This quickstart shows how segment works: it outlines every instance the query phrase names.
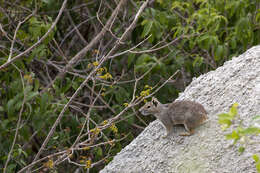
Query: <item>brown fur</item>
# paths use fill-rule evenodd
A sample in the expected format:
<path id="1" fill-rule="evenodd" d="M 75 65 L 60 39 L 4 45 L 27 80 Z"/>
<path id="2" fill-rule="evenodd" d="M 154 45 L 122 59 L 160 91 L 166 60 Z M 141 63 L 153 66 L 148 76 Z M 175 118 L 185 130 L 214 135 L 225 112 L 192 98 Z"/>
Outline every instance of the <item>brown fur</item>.
<path id="1" fill-rule="evenodd" d="M 173 126 L 179 124 L 183 124 L 188 133 L 180 134 L 183 135 L 191 135 L 194 133 L 194 129 L 200 125 L 208 119 L 206 111 L 202 105 L 196 102 L 192 101 L 176 101 L 172 103 L 168 104 L 162 104 L 155 98 L 153 98 L 152 101 L 147 103 L 141 108 L 139 110 L 143 115 L 147 115 L 152 114 L 158 119 L 162 122 L 166 129 L 167 133 L 166 137 L 172 132 L 173 128 Z"/>

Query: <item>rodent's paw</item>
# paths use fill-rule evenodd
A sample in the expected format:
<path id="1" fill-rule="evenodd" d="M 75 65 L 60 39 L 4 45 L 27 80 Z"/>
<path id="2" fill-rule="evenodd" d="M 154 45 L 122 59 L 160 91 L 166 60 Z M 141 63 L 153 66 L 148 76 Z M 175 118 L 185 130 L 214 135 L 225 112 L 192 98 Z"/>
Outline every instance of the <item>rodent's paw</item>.
<path id="1" fill-rule="evenodd" d="M 193 129 L 192 131 L 179 134 L 181 136 L 190 136 L 194 134 L 194 133 Z"/>
<path id="2" fill-rule="evenodd" d="M 179 134 L 179 136 L 191 136 L 191 134 L 189 133 L 183 133 Z"/>
<path id="3" fill-rule="evenodd" d="M 163 135 L 162 138 L 165 139 L 170 135 L 167 134 L 165 135 Z"/>

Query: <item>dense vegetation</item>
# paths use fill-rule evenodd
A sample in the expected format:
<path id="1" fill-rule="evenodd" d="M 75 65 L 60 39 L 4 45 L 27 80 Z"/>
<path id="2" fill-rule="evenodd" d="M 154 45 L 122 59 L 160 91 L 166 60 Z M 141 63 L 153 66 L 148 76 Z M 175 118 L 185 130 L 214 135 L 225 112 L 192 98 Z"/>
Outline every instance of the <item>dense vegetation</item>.
<path id="1" fill-rule="evenodd" d="M 34 1 L 30 0 L 10 1 L 0 0 L 0 142 L 0 170 L 6 172 L 21 172 L 28 169 L 46 172 L 74 172 L 74 170 L 96 172 L 105 166 L 112 158 L 118 152 L 143 130 L 151 119 L 139 115 L 137 110 L 140 104 L 148 99 L 151 94 L 155 95 L 163 102 L 173 101 L 177 96 L 188 84 L 192 78 L 201 74 L 215 69 L 234 56 L 239 55 L 247 49 L 260 43 L 260 0 L 173 0 L 91 0 L 65 1 L 48 0 Z"/>

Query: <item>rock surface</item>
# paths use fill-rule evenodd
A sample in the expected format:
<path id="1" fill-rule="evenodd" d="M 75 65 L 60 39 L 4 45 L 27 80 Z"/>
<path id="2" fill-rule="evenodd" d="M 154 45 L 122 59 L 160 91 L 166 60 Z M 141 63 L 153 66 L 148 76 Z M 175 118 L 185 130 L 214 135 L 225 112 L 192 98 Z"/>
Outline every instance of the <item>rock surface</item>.
<path id="1" fill-rule="evenodd" d="M 232 104 L 236 102 L 239 103 L 238 112 L 245 125 L 251 125 L 253 116 L 260 115 L 260 46 L 255 46 L 243 54 L 228 61 L 222 67 L 194 79 L 184 92 L 180 94 L 178 100 L 188 99 L 196 101 L 202 104 L 209 113 L 209 121 L 195 130 L 195 134 L 187 137 L 177 135 L 185 129 L 182 127 L 175 127 L 176 133 L 163 140 L 162 136 L 165 134 L 165 130 L 160 122 L 156 120 L 149 125 L 139 136 L 114 157 L 113 161 L 108 164 L 100 173 L 131 173 L 202 173 L 256 173 L 255 163 L 252 158 L 253 153 L 260 155 L 260 136 L 254 137 L 255 143 L 248 145 L 244 153 L 239 154 L 238 149 L 238 145 L 233 146 L 231 141 L 225 140 L 224 134 L 229 133 L 221 130 L 217 120 L 217 114 L 227 112 Z"/>

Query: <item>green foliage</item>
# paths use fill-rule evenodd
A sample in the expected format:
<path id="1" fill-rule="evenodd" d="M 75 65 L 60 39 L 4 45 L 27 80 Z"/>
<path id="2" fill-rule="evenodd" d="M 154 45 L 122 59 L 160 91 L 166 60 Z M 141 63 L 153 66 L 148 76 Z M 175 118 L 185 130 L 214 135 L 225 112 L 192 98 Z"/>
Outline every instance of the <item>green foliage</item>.
<path id="1" fill-rule="evenodd" d="M 260 43 L 260 11 L 256 8 L 258 1 L 242 0 L 220 0 L 216 1 L 200 0 L 156 0 L 142 13 L 134 29 L 130 31 L 131 38 L 125 39 L 111 56 L 118 55 L 112 58 L 108 58 L 78 93 L 66 110 L 64 115 L 47 145 L 46 152 L 41 155 L 46 156 L 70 148 L 80 133 L 85 137 L 79 139 L 94 147 L 88 147 L 74 151 L 70 163 L 83 161 L 82 169 L 88 169 L 93 165 L 98 165 L 91 168 L 90 172 L 98 172 L 107 163 L 112 160 L 113 156 L 134 139 L 148 122 L 153 120 L 149 117 L 139 117 L 135 107 L 124 112 L 116 122 L 96 134 L 97 138 L 90 140 L 89 131 L 105 124 L 128 106 L 133 96 L 137 99 L 143 98 L 154 91 L 154 86 L 161 84 L 179 69 L 183 72 L 175 79 L 181 81 L 179 87 L 171 82 L 160 89 L 155 95 L 159 99 L 165 103 L 174 99 L 188 84 L 192 78 L 216 68 L 235 55 L 240 54 L 250 47 Z M 0 169 L 2 169 L 13 141 L 18 119 L 21 112 L 21 122 L 16 143 L 6 172 L 16 172 L 30 163 L 40 147 L 60 113 L 81 84 L 100 63 L 102 58 L 115 47 L 116 41 L 121 36 L 132 21 L 142 3 L 138 0 L 134 0 L 121 10 L 100 40 L 76 62 L 74 66 L 68 69 L 63 77 L 56 80 L 57 74 L 64 69 L 71 59 L 77 54 L 97 36 L 118 4 L 113 1 L 102 3 L 91 0 L 81 0 L 77 1 L 69 1 L 66 8 L 57 24 L 44 41 L 0 72 Z M 19 22 L 23 21 L 16 34 L 16 40 L 13 45 L 12 58 L 36 43 L 49 30 L 59 11 L 63 1 L 49 0 L 36 1 L 24 0 L 14 4 L 2 1 L 4 9 L 0 11 L 0 25 L 7 34 L 0 33 L 0 66 L 7 62 L 16 28 Z M 259 134 L 259 129 L 253 126 L 247 128 L 241 126 L 225 136 L 236 143 L 246 140 L 248 136 Z M 230 111 L 219 116 L 219 122 L 224 130 L 228 130 L 237 117 L 237 105 L 233 105 Z M 75 164 L 62 163 L 55 168 L 55 158 L 50 158 L 45 164 L 36 166 L 48 168 L 52 171 L 59 168 L 59 172 L 74 172 Z M 45 87 L 55 78 L 53 85 L 47 89 Z M 254 122 L 259 124 L 260 117 L 255 117 Z M 243 152 L 246 146 L 240 146 L 239 151 Z M 141 78 L 135 87 L 136 78 Z M 32 16 L 24 20 L 34 12 Z"/>
<path id="2" fill-rule="evenodd" d="M 219 124 L 221 124 L 222 131 L 223 130 L 227 130 L 225 129 L 229 128 L 232 123 L 232 121 L 235 117 L 237 115 L 237 111 L 238 103 L 234 103 L 230 109 L 229 113 L 223 113 L 218 115 L 219 119 L 218 120 Z"/>
<path id="3" fill-rule="evenodd" d="M 245 128 L 241 126 L 240 126 L 231 132 L 233 133 L 226 134 L 226 139 L 230 140 L 234 140 L 234 144 L 239 140 L 241 140 L 243 143 L 247 135 L 256 135 L 260 134 L 260 128 L 252 126 Z M 218 121 L 221 126 L 222 130 L 226 130 L 227 129 L 232 125 L 232 121 L 236 118 L 237 114 L 237 111 L 238 103 L 234 103 L 230 109 L 228 113 L 222 113 L 218 115 Z M 258 116 L 257 116 L 253 118 L 253 120 L 257 120 Z"/>
<path id="4" fill-rule="evenodd" d="M 243 127 L 242 122 L 241 120 L 239 123 L 239 125 L 236 129 L 232 130 L 232 132 L 225 135 L 227 140 L 233 140 L 233 145 L 239 142 L 239 146 L 238 151 L 240 153 L 244 152 L 246 148 L 246 145 L 248 145 L 250 138 L 248 137 L 252 136 L 256 136 L 260 134 L 260 128 L 256 126 L 252 125 L 248 127 Z M 223 130 L 227 130 L 233 123 L 237 116 L 237 112 L 238 103 L 234 103 L 231 108 L 230 107 L 229 113 L 223 113 L 218 115 L 219 119 L 219 124 L 221 125 L 222 129 Z M 259 158 L 257 154 L 255 154 L 251 157 L 254 159 L 256 166 L 256 168 L 258 173 L 260 172 L 260 163 Z M 256 122 L 258 121 L 260 116 L 256 116 L 252 118 L 252 122 Z"/>
<path id="5" fill-rule="evenodd" d="M 259 26 L 257 8 L 257 1 L 234 1 L 226 1 L 222 0 L 216 1 L 199 0 L 185 1 L 177 0 L 173 1 L 167 0 L 157 1 L 155 8 L 149 8 L 144 12 L 142 21 L 143 31 L 141 35 L 143 37 L 150 36 L 148 40 L 152 43 L 156 43 L 156 40 L 162 39 L 166 34 L 162 33 L 171 33 L 172 38 L 175 38 L 182 35 L 187 36 L 182 39 L 181 43 L 177 44 L 178 54 L 183 57 L 186 57 L 184 62 L 187 72 L 191 69 L 197 69 L 205 64 L 207 64 L 214 59 L 214 62 L 210 64 L 214 69 L 218 65 L 222 64 L 225 60 L 230 58 L 234 55 L 244 51 L 251 45 L 259 44 Z M 191 64 L 198 64 L 192 66 L 188 65 L 190 61 L 194 62 Z M 202 52 L 207 52 L 207 56 Z M 202 58 L 194 58 L 195 57 L 204 57 Z M 201 63 L 197 63 L 199 59 Z"/>
<path id="6" fill-rule="evenodd" d="M 254 154 L 252 157 L 254 160 L 256 164 L 256 168 L 258 173 L 260 173 L 260 160 L 258 155 Z"/>

